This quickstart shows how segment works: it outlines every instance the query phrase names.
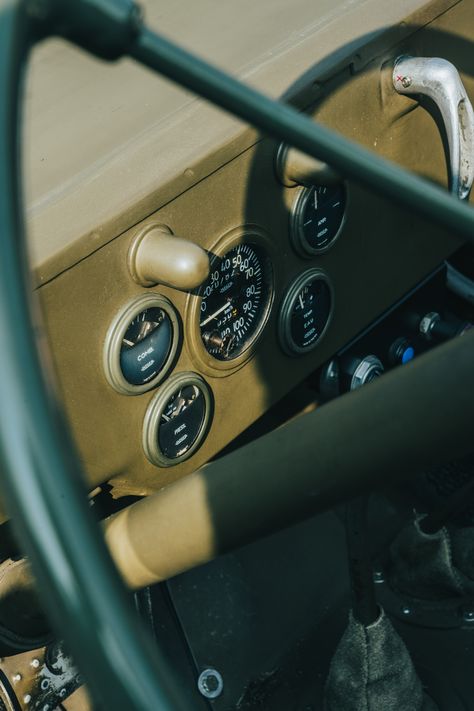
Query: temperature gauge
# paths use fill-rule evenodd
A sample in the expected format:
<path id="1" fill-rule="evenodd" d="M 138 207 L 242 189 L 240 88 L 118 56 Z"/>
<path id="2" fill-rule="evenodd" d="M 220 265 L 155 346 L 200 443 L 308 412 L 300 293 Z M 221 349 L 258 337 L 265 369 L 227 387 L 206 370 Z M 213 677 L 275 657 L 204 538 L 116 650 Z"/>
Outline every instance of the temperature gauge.
<path id="1" fill-rule="evenodd" d="M 333 294 L 331 285 L 326 275 L 318 269 L 310 269 L 299 276 L 290 287 L 284 299 L 280 310 L 278 327 L 280 343 L 284 351 L 290 355 L 303 354 L 313 349 L 327 329 L 332 313 Z"/>
<path id="2" fill-rule="evenodd" d="M 181 373 L 171 378 L 152 400 L 145 417 L 143 436 L 143 443 L 145 454 L 152 463 L 162 466 L 172 466 L 190 457 L 199 447 L 207 433 L 211 417 L 212 402 L 210 389 L 202 378 L 194 373 Z"/>
<path id="3" fill-rule="evenodd" d="M 174 359 L 178 345 L 178 318 L 170 302 L 162 296 L 154 294 L 138 298 L 120 313 L 109 330 L 104 351 L 104 367 L 109 382 L 115 389 L 124 394 L 137 394 L 153 388 L 163 379 Z"/>

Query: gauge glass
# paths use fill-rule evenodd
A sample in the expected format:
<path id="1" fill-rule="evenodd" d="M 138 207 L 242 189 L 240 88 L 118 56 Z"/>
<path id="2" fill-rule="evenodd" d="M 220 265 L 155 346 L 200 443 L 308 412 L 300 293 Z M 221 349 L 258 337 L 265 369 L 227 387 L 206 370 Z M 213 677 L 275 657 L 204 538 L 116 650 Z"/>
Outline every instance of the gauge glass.
<path id="1" fill-rule="evenodd" d="M 280 341 L 285 351 L 291 354 L 302 354 L 314 348 L 326 329 L 332 312 L 332 291 L 327 277 L 318 270 L 309 270 L 297 278 L 288 291 L 284 299 L 280 313 L 279 324 Z"/>
<path id="2" fill-rule="evenodd" d="M 120 354 L 120 364 L 123 376 L 131 385 L 144 385 L 154 378 L 161 370 L 169 355 L 172 343 L 172 330 L 170 318 L 164 310 L 158 307 L 152 307 L 144 310 L 137 314 L 130 323 L 125 332 L 122 339 Z"/>
<path id="3" fill-rule="evenodd" d="M 161 415 L 158 431 L 158 441 L 160 449 L 166 458 L 173 459 L 178 458 L 186 454 L 195 442 L 201 430 L 206 409 L 206 405 L 202 391 L 195 385 L 185 385 L 176 392 L 168 401 Z"/>
<path id="4" fill-rule="evenodd" d="M 346 203 L 346 192 L 343 184 L 329 186 L 315 186 L 302 190 L 297 197 L 293 214 L 292 227 L 292 240 L 296 250 L 306 256 L 310 256 L 325 251 L 331 246 L 338 236 L 344 219 Z"/>
<path id="5" fill-rule="evenodd" d="M 199 324 L 202 342 L 210 355 L 221 361 L 228 361 L 238 357 L 251 346 L 261 331 L 267 319 L 272 295 L 272 270 L 270 260 L 261 248 L 255 245 L 245 243 L 231 249 L 221 257 L 216 257 L 212 262 L 210 277 L 201 289 L 200 323 Z"/>
<path id="6" fill-rule="evenodd" d="M 183 372 L 171 377 L 158 391 L 150 403 L 145 416 L 143 434 L 143 443 L 145 454 L 152 463 L 167 467 L 175 465 L 189 458 L 201 445 L 208 431 L 212 416 L 212 396 L 209 386 L 200 376 L 192 372 Z"/>
<path id="7" fill-rule="evenodd" d="M 123 395 L 138 395 L 156 386 L 168 373 L 176 358 L 180 340 L 179 317 L 170 301 L 158 293 L 151 293 L 135 298 L 118 313 L 109 328 L 105 338 L 103 356 L 103 364 L 106 377 L 112 387 Z"/>

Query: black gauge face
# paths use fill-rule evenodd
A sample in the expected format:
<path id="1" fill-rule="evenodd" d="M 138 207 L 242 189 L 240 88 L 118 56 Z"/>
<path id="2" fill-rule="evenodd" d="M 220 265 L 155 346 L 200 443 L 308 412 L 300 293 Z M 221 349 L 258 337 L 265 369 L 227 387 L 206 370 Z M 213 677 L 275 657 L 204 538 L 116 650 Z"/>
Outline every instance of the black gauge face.
<path id="1" fill-rule="evenodd" d="M 164 383 L 151 401 L 145 415 L 143 431 L 143 443 L 145 454 L 152 463 L 165 467 L 173 466 L 191 457 L 204 441 L 212 419 L 212 394 L 208 385 L 198 374 L 191 372 L 179 372 Z"/>
<path id="2" fill-rule="evenodd" d="M 311 255 L 327 250 L 335 240 L 340 230 L 344 216 L 346 203 L 345 187 L 340 184 L 333 186 L 316 186 L 303 190 L 298 196 L 293 214 L 292 237 L 294 245 L 298 252 Z"/>
<path id="3" fill-rule="evenodd" d="M 128 383 L 136 386 L 145 384 L 157 376 L 168 357 L 172 344 L 172 326 L 168 314 L 162 309 L 158 307 L 152 307 L 142 311 L 134 317 L 123 335 L 120 352 L 120 365 L 123 376 Z"/>
<path id="4" fill-rule="evenodd" d="M 201 289 L 202 299 L 200 311 L 200 333 L 205 348 L 215 359 L 223 361 L 232 360 L 240 355 L 253 343 L 260 332 L 267 318 L 272 294 L 272 272 L 270 260 L 258 246 L 247 244 L 242 244 L 231 249 L 223 257 L 215 258 L 212 263 L 212 271 L 209 279 Z"/>
<path id="5" fill-rule="evenodd" d="M 206 403 L 203 393 L 199 387 L 195 384 L 182 386 L 169 398 L 162 412 L 158 427 L 158 446 L 164 456 L 168 459 L 174 459 L 184 456 L 195 443 L 202 429 L 206 411 Z"/>
<path id="6" fill-rule="evenodd" d="M 290 288 L 283 302 L 280 314 L 279 326 L 280 340 L 284 350 L 291 354 L 302 354 L 314 348 L 327 326 L 329 321 L 332 309 L 332 298 L 331 289 L 325 275 L 315 270 L 310 270 L 297 278 Z"/>

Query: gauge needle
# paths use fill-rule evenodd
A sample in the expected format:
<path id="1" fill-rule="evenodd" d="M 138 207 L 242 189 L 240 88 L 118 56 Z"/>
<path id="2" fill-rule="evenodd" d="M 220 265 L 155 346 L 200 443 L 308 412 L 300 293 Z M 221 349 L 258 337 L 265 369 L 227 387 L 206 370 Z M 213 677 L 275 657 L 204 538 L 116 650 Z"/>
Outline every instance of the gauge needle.
<path id="1" fill-rule="evenodd" d="M 232 302 L 228 301 L 226 303 L 217 310 L 211 315 L 207 317 L 204 321 L 200 323 L 200 327 L 204 326 L 215 318 L 222 312 L 228 308 L 231 304 L 231 303 Z"/>
<path id="2" fill-rule="evenodd" d="M 301 293 L 298 298 L 299 298 L 300 306 L 301 304 L 301 309 L 304 309 L 304 303 Z"/>

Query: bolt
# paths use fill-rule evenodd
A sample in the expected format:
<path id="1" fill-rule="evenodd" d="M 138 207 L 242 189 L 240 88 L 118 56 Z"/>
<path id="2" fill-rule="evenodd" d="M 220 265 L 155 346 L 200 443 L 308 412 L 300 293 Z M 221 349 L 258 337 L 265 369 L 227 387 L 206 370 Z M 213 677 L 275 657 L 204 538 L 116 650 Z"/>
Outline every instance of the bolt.
<path id="1" fill-rule="evenodd" d="M 21 681 L 22 677 L 23 676 L 19 673 L 17 673 L 13 675 L 12 679 L 14 683 L 17 683 Z"/>
<path id="2" fill-rule="evenodd" d="M 473 609 L 465 608 L 463 612 L 463 620 L 466 622 L 473 623 L 474 621 L 474 611 Z"/>
<path id="3" fill-rule="evenodd" d="M 32 698 L 30 694 L 26 694 L 23 698 L 23 701 L 25 704 L 29 704 Z"/>
<path id="4" fill-rule="evenodd" d="M 384 576 L 382 571 L 374 571 L 373 574 L 373 579 L 374 583 L 379 584 L 385 583 L 384 582 Z"/>
<path id="5" fill-rule="evenodd" d="M 35 658 L 31 661 L 30 665 L 34 668 L 36 669 L 39 668 L 40 664 L 40 663 L 39 659 Z"/>
<path id="6" fill-rule="evenodd" d="M 214 699 L 221 695 L 224 685 L 222 676 L 216 669 L 208 668 L 201 673 L 198 679 L 197 685 L 200 692 L 205 698 Z"/>
<path id="7" fill-rule="evenodd" d="M 406 88 L 410 87 L 412 83 L 412 78 L 408 76 L 404 76 L 403 78 L 402 76 L 401 82 L 403 87 Z"/>

